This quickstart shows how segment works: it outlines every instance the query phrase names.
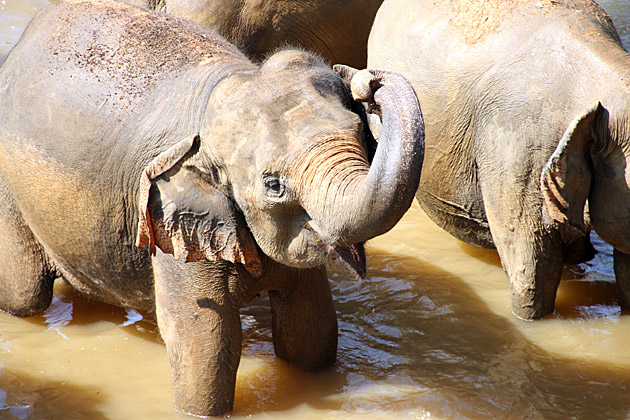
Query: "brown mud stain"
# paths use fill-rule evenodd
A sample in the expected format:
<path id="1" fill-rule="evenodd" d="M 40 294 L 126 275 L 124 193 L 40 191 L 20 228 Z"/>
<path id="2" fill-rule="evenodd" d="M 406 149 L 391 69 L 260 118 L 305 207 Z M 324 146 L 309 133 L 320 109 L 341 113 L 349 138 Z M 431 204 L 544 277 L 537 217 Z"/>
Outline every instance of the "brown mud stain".
<path id="1" fill-rule="evenodd" d="M 475 44 L 483 40 L 489 35 L 500 31 L 502 26 L 514 18 L 518 18 L 522 22 L 522 16 L 555 13 L 560 9 L 575 10 L 587 16 L 593 16 L 613 34 L 617 34 L 613 26 L 610 16 L 594 1 L 586 0 L 480 0 L 473 1 L 465 0 L 452 0 L 450 1 L 437 1 L 433 3 L 435 8 L 445 14 L 448 18 L 450 25 L 454 26 L 468 44 Z M 510 26 L 517 24 L 513 21 Z"/>
<path id="2" fill-rule="evenodd" d="M 214 63 L 228 56 L 245 60 L 244 56 L 214 32 L 178 18 L 155 14 L 114 1 L 87 2 L 82 0 L 64 2 L 65 9 L 57 10 L 56 25 L 49 42 L 54 63 L 51 63 L 51 73 L 63 68 L 78 68 L 88 77 L 108 86 L 110 100 L 125 108 L 131 105 L 146 92 L 152 89 L 163 79 L 173 77 L 192 66 Z M 68 44 L 69 38 L 77 42 Z"/>

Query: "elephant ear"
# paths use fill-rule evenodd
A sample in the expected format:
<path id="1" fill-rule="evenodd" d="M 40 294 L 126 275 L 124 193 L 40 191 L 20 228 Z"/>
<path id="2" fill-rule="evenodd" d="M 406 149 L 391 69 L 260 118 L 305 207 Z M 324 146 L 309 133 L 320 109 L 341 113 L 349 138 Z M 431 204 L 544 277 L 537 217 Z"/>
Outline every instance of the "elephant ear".
<path id="1" fill-rule="evenodd" d="M 591 146 L 595 135 L 595 123 L 604 109 L 599 102 L 595 107 L 577 117 L 566 130 L 555 151 L 549 159 L 541 174 L 541 191 L 544 199 L 543 210 L 545 219 L 557 222 L 562 226 L 561 232 L 565 241 L 570 242 L 585 234 L 587 230 L 584 221 L 584 208 L 589 194 L 592 175 L 592 165 L 590 157 Z"/>
<path id="2" fill-rule="evenodd" d="M 241 214 L 231 199 L 208 182 L 194 166 L 187 166 L 186 162 L 198 149 L 199 136 L 195 136 L 184 140 L 156 157 L 143 171 L 140 188 L 139 199 L 140 217 L 136 242 L 137 246 L 148 246 L 153 256 L 157 245 L 164 253 L 173 254 L 175 258 L 185 258 L 186 262 L 209 260 L 214 261 L 223 260 L 243 264 L 252 275 L 259 277 L 262 273 L 262 265 L 257 246 Z"/>

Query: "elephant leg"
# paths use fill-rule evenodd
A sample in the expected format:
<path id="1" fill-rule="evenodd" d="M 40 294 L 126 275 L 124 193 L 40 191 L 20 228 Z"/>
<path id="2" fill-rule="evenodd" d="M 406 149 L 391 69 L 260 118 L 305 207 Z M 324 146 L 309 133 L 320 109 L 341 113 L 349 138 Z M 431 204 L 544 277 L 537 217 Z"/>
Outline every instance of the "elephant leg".
<path id="1" fill-rule="evenodd" d="M 556 294 L 561 277 L 563 265 L 563 246 L 554 239 L 552 234 L 540 232 L 525 232 L 521 230 L 501 229 L 492 229 L 494 240 L 502 262 L 503 267 L 509 279 L 510 283 L 512 302 L 512 312 L 521 319 L 530 320 L 541 318 L 546 315 L 551 314 L 554 310 Z"/>
<path id="2" fill-rule="evenodd" d="M 275 353 L 279 358 L 307 369 L 313 370 L 323 368 L 335 362 L 337 347 L 337 319 L 325 267 L 298 270 L 285 267 L 277 270 L 278 276 L 285 276 L 288 287 L 282 290 L 273 290 L 269 292 L 272 314 L 272 330 Z"/>
<path id="3" fill-rule="evenodd" d="M 614 248 L 613 254 L 614 264 L 614 269 L 621 308 L 630 309 L 630 255 L 624 253 Z"/>
<path id="4" fill-rule="evenodd" d="M 542 225 L 537 215 L 540 210 L 526 208 L 517 195 L 510 194 L 511 188 L 507 187 L 498 194 L 493 196 L 484 191 L 484 199 L 490 230 L 504 269 L 510 281 L 513 314 L 522 319 L 531 320 L 540 318 L 554 311 L 556 293 L 562 275 L 564 252 L 563 245 L 558 232 Z"/>
<path id="5" fill-rule="evenodd" d="M 239 281 L 239 273 L 234 264 L 223 262 L 184 262 L 158 251 L 153 260 L 157 317 L 160 332 L 166 344 L 174 385 L 175 409 L 185 413 L 200 416 L 218 416 L 232 410 L 233 406 L 237 368 L 240 362 L 242 337 L 239 310 L 240 300 L 232 296 L 231 287 Z"/>
<path id="6" fill-rule="evenodd" d="M 54 281 L 56 277 L 56 273 L 49 263 L 44 251 L 25 222 L 0 174 L 0 310 L 6 311 L 12 314 L 24 317 L 40 313 L 50 305 L 52 298 Z"/>

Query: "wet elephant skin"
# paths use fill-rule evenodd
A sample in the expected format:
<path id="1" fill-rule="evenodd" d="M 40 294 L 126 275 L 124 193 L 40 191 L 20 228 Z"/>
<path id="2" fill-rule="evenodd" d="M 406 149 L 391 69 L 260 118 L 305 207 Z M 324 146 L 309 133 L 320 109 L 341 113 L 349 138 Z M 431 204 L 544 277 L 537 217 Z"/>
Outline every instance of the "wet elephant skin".
<path id="1" fill-rule="evenodd" d="M 155 312 L 170 360 L 176 410 L 195 415 L 220 415 L 232 409 L 242 339 L 239 308 L 263 290 L 269 290 L 277 357 L 307 369 L 322 369 L 336 359 L 337 322 L 324 265 L 336 257 L 359 275 L 365 275 L 364 241 L 390 230 L 409 207 L 419 180 L 423 149 L 423 126 L 419 103 L 410 85 L 399 75 L 378 71 L 339 69 L 344 78 L 310 53 L 288 49 L 276 53 L 257 66 L 216 33 L 186 21 L 108 0 L 96 2 L 70 1 L 51 6 L 38 13 L 0 69 L 0 308 L 21 317 L 43 312 L 52 300 L 53 282 L 59 277 L 90 297 L 119 306 Z M 366 82 L 370 99 L 383 109 L 382 146 L 368 157 L 365 114 L 350 93 Z"/>

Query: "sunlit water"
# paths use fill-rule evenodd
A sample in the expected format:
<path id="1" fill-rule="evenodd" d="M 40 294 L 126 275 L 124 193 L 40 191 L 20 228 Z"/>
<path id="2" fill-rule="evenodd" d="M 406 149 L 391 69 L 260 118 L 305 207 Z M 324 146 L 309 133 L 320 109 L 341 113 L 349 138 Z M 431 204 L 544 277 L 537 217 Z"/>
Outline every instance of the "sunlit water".
<path id="1" fill-rule="evenodd" d="M 278 419 L 630 419 L 630 314 L 622 312 L 617 303 L 610 247 L 594 238 L 600 252 L 592 262 L 567 269 L 558 294 L 556 313 L 541 322 L 521 322 L 510 314 L 508 285 L 496 253 L 464 245 L 435 227 L 415 205 L 393 231 L 369 243 L 369 278 L 358 283 L 333 272 L 330 276 L 338 314 L 340 331 L 338 363 L 323 372 L 304 372 L 273 357 L 269 308 L 264 295 L 243 310 L 244 355 L 239 369 L 235 410 L 230 418 Z M 43 315 L 23 320 L 0 312 L 0 419 L 119 420 L 185 419 L 172 410 L 172 393 L 166 351 L 158 336 L 154 319 L 143 319 L 141 314 L 90 301 L 63 286 L 57 288 L 53 304 Z M 17 39 L 35 10 L 47 4 L 46 0 L 0 0 L 0 62 Z M 612 16 L 627 46 L 630 42 L 630 6 L 624 1 L 601 2 Z"/>

